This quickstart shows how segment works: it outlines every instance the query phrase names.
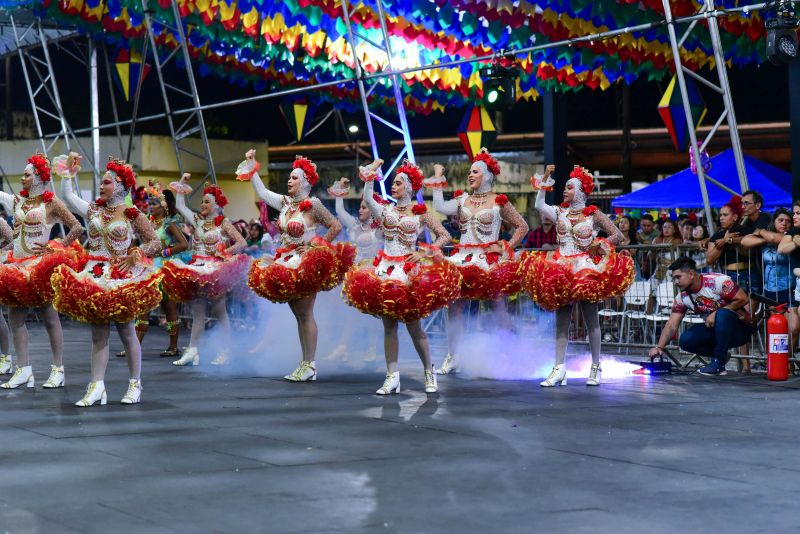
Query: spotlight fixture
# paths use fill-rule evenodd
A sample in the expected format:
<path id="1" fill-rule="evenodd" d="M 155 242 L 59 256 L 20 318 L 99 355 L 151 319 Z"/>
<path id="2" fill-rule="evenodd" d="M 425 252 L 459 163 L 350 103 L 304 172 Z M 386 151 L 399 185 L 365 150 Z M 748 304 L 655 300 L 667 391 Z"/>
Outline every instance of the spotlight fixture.
<path id="1" fill-rule="evenodd" d="M 483 102 L 485 108 L 492 110 L 506 110 L 511 108 L 516 100 L 516 81 L 519 75 L 519 67 L 513 54 L 506 54 L 495 58 L 492 63 L 479 71 L 483 82 L 484 93 Z"/>
<path id="2" fill-rule="evenodd" d="M 359 132 L 359 126 L 356 124 L 352 124 L 348 126 L 348 130 L 351 134 L 355 134 Z"/>
<path id="3" fill-rule="evenodd" d="M 788 64 L 796 60 L 799 54 L 797 29 L 800 24 L 800 19 L 796 16 L 792 0 L 780 0 L 776 9 L 776 17 L 766 21 L 764 26 L 767 30 L 766 51 L 767 58 L 775 65 L 783 65 Z"/>

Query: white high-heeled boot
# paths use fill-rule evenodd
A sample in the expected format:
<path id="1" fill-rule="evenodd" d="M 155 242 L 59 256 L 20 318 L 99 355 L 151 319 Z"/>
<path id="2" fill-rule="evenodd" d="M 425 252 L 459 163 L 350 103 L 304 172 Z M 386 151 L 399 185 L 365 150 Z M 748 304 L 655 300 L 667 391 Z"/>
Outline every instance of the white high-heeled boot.
<path id="1" fill-rule="evenodd" d="M 430 370 L 424 370 L 425 384 L 425 393 L 434 393 L 438 392 L 438 386 L 436 373 L 432 365 Z"/>
<path id="2" fill-rule="evenodd" d="M 382 386 L 376 392 L 377 395 L 387 395 L 393 393 L 400 393 L 400 379 L 399 372 L 389 373 L 387 372 L 385 380 Z"/>
<path id="3" fill-rule="evenodd" d="M 0 354 L 0 375 L 3 375 L 11 373 L 13 365 L 11 356 L 9 355 Z"/>
<path id="4" fill-rule="evenodd" d="M 0 385 L 0 387 L 7 389 L 14 389 L 24 384 L 26 384 L 28 388 L 34 388 L 34 377 L 32 371 L 32 367 L 29 365 L 22 367 L 17 367 L 17 368 L 9 381 Z"/>
<path id="5" fill-rule="evenodd" d="M 75 403 L 76 406 L 81 407 L 88 407 L 94 405 L 99 400 L 101 405 L 106 405 L 107 401 L 107 396 L 104 384 L 104 381 L 100 380 L 101 381 L 91 382 L 87 385 L 86 392 L 83 398 Z"/>
<path id="6" fill-rule="evenodd" d="M 565 364 L 562 363 L 553 367 L 552 371 L 546 379 L 540 383 L 540 386 L 545 387 L 552 387 L 558 384 L 564 386 L 567 384 L 566 369 Z"/>
<path id="7" fill-rule="evenodd" d="M 59 388 L 65 386 L 65 379 L 64 366 L 59 366 L 51 365 L 51 371 L 47 381 L 43 384 L 42 388 Z"/>
<path id="8" fill-rule="evenodd" d="M 589 377 L 587 378 L 586 383 L 587 386 L 598 386 L 601 381 L 601 373 L 602 371 L 599 363 L 595 363 L 597 364 L 592 364 Z"/>
<path id="9" fill-rule="evenodd" d="M 125 394 L 121 400 L 121 404 L 137 404 L 141 402 L 141 397 L 142 389 L 141 381 L 136 379 L 130 379 L 129 381 L 128 388 Z"/>
<path id="10" fill-rule="evenodd" d="M 448 353 L 440 368 L 436 370 L 436 374 L 441 375 L 454 374 L 459 372 L 458 364 L 456 358 L 452 355 Z"/>
<path id="11" fill-rule="evenodd" d="M 290 374 L 283 377 L 287 380 L 295 382 L 316 381 L 317 377 L 315 362 L 301 361 L 300 365 Z"/>
<path id="12" fill-rule="evenodd" d="M 229 355 L 227 350 L 222 350 L 210 363 L 215 366 L 226 365 L 229 363 Z"/>
<path id="13" fill-rule="evenodd" d="M 187 347 L 183 354 L 179 359 L 172 362 L 173 365 L 180 366 L 191 365 L 195 366 L 199 365 L 199 355 L 198 351 L 196 347 Z"/>

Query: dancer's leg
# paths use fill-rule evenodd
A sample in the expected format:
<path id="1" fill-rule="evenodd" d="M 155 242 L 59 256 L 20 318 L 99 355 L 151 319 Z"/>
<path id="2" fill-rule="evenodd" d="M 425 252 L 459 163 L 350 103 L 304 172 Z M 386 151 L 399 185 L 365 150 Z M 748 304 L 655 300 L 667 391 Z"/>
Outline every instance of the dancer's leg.
<path id="1" fill-rule="evenodd" d="M 177 350 L 178 346 L 179 332 L 180 327 L 178 313 L 178 305 L 175 301 L 165 300 L 162 303 L 162 308 L 164 311 L 166 319 L 166 329 L 170 339 L 168 350 Z"/>
<path id="2" fill-rule="evenodd" d="M 384 343 L 385 357 L 388 373 L 392 373 L 397 372 L 399 347 L 398 334 L 398 321 L 393 319 L 383 318 L 384 332 Z"/>
<path id="3" fill-rule="evenodd" d="M 28 308 L 11 307 L 9 310 L 9 321 L 14 343 L 15 350 L 17 354 L 17 367 L 23 367 L 30 365 L 28 350 L 28 333 L 26 324 L 26 320 L 28 313 Z"/>
<path id="4" fill-rule="evenodd" d="M 413 322 L 406 323 L 406 327 L 411 337 L 413 343 L 423 365 L 423 369 L 429 371 L 431 368 L 431 360 L 429 344 L 427 336 L 422 327 L 420 319 Z"/>
<path id="5" fill-rule="evenodd" d="M 107 323 L 103 324 L 91 324 L 92 338 L 91 370 L 92 378 L 92 382 L 103 381 L 109 357 L 109 344 L 108 346 L 110 328 L 110 324 Z"/>
<path id="6" fill-rule="evenodd" d="M 62 327 L 58 313 L 51 304 L 40 309 L 49 338 L 52 354 L 52 364 L 58 367 L 63 366 L 63 349 L 64 347 Z"/>
<path id="7" fill-rule="evenodd" d="M 601 345 L 601 336 L 597 303 L 593 303 L 582 301 L 580 305 L 588 335 L 593 364 L 599 364 Z"/>
<path id="8" fill-rule="evenodd" d="M 231 333 L 230 324 L 226 304 L 226 297 L 221 298 L 211 302 L 212 311 L 216 317 L 222 331 L 223 337 L 225 341 L 225 345 L 228 346 L 230 339 L 230 331 Z"/>
<path id="9" fill-rule="evenodd" d="M 5 317 L 2 312 L 2 308 L 0 308 L 0 354 L 7 355 L 10 351 L 10 343 L 11 339 L 8 325 L 6 321 Z"/>
<path id="10" fill-rule="evenodd" d="M 206 301 L 201 299 L 192 300 L 191 306 L 192 314 L 192 325 L 189 346 L 192 347 L 197 348 L 201 340 L 205 329 L 206 309 Z"/>
<path id="11" fill-rule="evenodd" d="M 458 342 L 462 339 L 465 322 L 465 308 L 468 301 L 463 299 L 459 299 L 452 303 L 448 309 L 447 337 L 448 341 L 448 349 L 450 356 L 456 357 L 458 350 Z"/>
<path id="12" fill-rule="evenodd" d="M 124 348 L 126 355 L 129 372 L 131 379 L 139 380 L 141 372 L 141 346 L 137 337 L 137 334 L 133 320 L 127 323 L 117 323 L 116 327 Z"/>
<path id="13" fill-rule="evenodd" d="M 564 363 L 569 334 L 569 329 L 571 321 L 572 309 L 572 305 L 567 305 L 556 310 L 556 352 L 555 365 L 560 365 Z"/>
<path id="14" fill-rule="evenodd" d="M 305 298 L 289 302 L 290 308 L 295 316 L 298 324 L 298 328 L 303 354 L 303 361 L 311 362 L 315 360 L 318 334 L 318 328 L 314 316 L 314 306 L 316 298 L 316 294 Z"/>

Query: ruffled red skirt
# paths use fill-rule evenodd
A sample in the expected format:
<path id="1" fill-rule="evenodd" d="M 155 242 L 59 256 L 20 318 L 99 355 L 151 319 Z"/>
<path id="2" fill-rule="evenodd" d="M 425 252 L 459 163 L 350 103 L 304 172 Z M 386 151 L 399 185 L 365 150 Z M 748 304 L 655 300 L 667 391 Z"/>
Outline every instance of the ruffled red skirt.
<path id="1" fill-rule="evenodd" d="M 505 295 L 513 295 L 521 290 L 520 280 L 518 275 L 519 263 L 515 258 L 515 254 L 506 241 L 495 242 L 475 245 L 459 244 L 454 247 L 452 255 L 447 258 L 459 271 L 462 277 L 459 298 L 471 300 L 495 300 Z M 503 253 L 485 253 L 486 248 L 498 243 L 504 248 Z"/>
<path id="2" fill-rule="evenodd" d="M 160 304 L 163 297 L 159 287 L 162 277 L 160 272 L 154 269 L 150 261 L 137 264 L 130 272 L 124 273 L 119 270 L 120 259 L 90 256 L 82 270 L 77 271 L 66 265 L 58 265 L 51 279 L 54 295 L 53 305 L 59 312 L 67 314 L 77 320 L 91 324 L 120 323 L 127 323 L 149 312 Z"/>
<path id="3" fill-rule="evenodd" d="M 633 260 L 629 255 L 616 253 L 611 246 L 610 254 L 592 258 L 587 254 L 564 256 L 557 251 L 540 251 L 524 253 L 520 262 L 520 271 L 522 287 L 538 305 L 547 310 L 555 310 L 571 303 L 580 301 L 597 302 L 623 294 L 632 283 L 635 275 Z"/>
<path id="4" fill-rule="evenodd" d="M 258 295 L 273 302 L 282 303 L 302 299 L 319 292 L 331 290 L 341 283 L 347 270 L 352 266 L 356 255 L 356 248 L 350 243 L 338 243 L 334 245 L 316 236 L 311 240 L 309 249 L 301 254 L 294 253 L 295 246 L 278 249 L 274 258 L 263 258 L 252 263 L 248 276 L 248 285 Z"/>
<path id="5" fill-rule="evenodd" d="M 31 256 L 23 258 L 15 258 L 10 251 L 5 264 L 0 264 L 0 304 L 13 307 L 42 307 L 52 303 L 54 296 L 54 291 L 50 282 L 56 267 L 60 265 L 67 265 L 76 270 L 82 269 L 87 260 L 86 254 L 78 242 L 66 247 L 55 241 L 50 241 L 48 245 L 52 251 L 40 256 Z"/>
<path id="6" fill-rule="evenodd" d="M 161 269 L 163 276 L 162 287 L 168 299 L 177 302 L 186 302 L 200 298 L 215 300 L 223 297 L 238 283 L 245 277 L 247 271 L 250 266 L 251 258 L 244 254 L 238 254 L 226 259 L 194 255 L 187 263 L 180 259 L 166 261 Z"/>
<path id="7" fill-rule="evenodd" d="M 342 293 L 346 303 L 365 313 L 376 316 L 406 322 L 412 322 L 427 316 L 435 310 L 448 306 L 459 297 L 461 282 L 461 275 L 451 262 L 442 259 L 416 263 L 406 262 L 407 256 L 390 256 L 380 251 L 372 264 L 353 268 L 346 275 Z"/>

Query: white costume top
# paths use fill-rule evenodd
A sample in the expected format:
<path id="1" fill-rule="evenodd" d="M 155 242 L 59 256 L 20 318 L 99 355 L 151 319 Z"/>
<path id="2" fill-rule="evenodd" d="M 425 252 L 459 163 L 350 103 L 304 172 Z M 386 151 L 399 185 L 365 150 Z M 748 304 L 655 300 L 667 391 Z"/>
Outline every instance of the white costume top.
<path id="1" fill-rule="evenodd" d="M 344 208 L 344 203 L 342 197 L 336 197 L 335 202 L 336 216 L 347 230 L 348 234 L 348 240 L 355 244 L 357 251 L 356 262 L 366 259 L 374 258 L 382 247 L 384 239 L 380 225 L 371 223 L 365 223 L 349 214 Z"/>

